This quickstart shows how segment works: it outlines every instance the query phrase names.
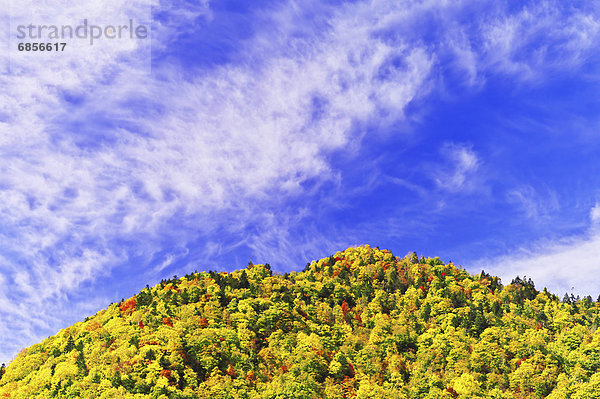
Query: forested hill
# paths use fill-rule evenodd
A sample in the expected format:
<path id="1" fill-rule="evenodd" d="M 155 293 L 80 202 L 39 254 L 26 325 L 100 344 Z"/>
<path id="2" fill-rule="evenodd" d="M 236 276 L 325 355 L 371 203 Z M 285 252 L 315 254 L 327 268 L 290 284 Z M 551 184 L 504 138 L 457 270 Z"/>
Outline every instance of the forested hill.
<path id="1" fill-rule="evenodd" d="M 311 263 L 301 272 L 282 275 L 272 274 L 269 265 L 250 265 L 245 269 L 229 273 L 201 272 L 162 282 L 102 311 L 21 352 L 7 368 L 0 381 L 0 397 L 21 398 L 301 398 L 578 398 L 600 398 L 600 332 L 596 329 L 600 305 L 589 298 L 582 300 L 567 297 L 562 301 L 552 293 L 536 291 L 532 282 L 518 279 L 506 287 L 486 273 L 475 275 L 438 259 L 412 257 L 396 258 L 390 252 L 365 246 L 350 249 Z"/>

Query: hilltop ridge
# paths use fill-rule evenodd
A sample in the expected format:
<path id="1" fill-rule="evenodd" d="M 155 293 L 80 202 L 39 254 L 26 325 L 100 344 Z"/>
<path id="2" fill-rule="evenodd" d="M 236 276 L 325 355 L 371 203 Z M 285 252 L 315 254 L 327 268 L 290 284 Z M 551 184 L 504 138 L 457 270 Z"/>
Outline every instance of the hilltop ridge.
<path id="1" fill-rule="evenodd" d="M 361 245 L 309 263 L 303 271 L 274 275 L 268 265 L 252 265 L 230 273 L 202 272 L 165 280 L 84 320 L 21 352 L 9 365 L 0 380 L 0 397 L 167 398 L 466 398 L 476 397 L 505 398 L 600 398 L 600 361 L 599 304 L 590 300 L 560 299 L 545 290 L 538 292 L 531 280 L 516 279 L 504 287 L 499 279 L 484 272 L 474 275 L 452 264 L 411 254 L 399 259 L 386 250 Z"/>

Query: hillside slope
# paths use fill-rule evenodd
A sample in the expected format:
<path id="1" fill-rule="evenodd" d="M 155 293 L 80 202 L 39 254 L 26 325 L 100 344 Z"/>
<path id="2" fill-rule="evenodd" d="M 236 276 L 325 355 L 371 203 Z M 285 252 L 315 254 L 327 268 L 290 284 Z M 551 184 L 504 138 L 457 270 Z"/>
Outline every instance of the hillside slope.
<path id="1" fill-rule="evenodd" d="M 21 398 L 345 398 L 600 398 L 600 334 L 596 329 L 600 307 L 590 299 L 566 298 L 562 301 L 550 293 L 536 291 L 532 282 L 518 279 L 504 288 L 498 279 L 483 273 L 474 276 L 454 265 L 414 255 L 399 259 L 387 251 L 365 246 L 350 249 L 309 264 L 303 272 L 273 276 L 268 265 L 249 265 L 246 269 L 229 273 L 201 272 L 165 281 L 94 315 L 21 352 L 10 364 L 0 381 L 0 397 Z"/>

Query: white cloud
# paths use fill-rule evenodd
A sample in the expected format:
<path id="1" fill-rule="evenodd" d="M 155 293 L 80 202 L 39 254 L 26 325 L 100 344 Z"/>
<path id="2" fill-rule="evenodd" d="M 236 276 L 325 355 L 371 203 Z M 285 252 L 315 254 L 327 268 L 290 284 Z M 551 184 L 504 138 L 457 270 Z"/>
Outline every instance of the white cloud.
<path id="1" fill-rule="evenodd" d="M 523 80 L 536 80 L 545 78 L 548 71 L 573 67 L 582 63 L 592 49 L 597 48 L 597 40 L 600 34 L 600 20 L 593 10 L 566 9 L 561 3 L 553 1 L 536 2 L 532 5 L 523 5 L 516 13 L 507 15 L 502 12 L 490 21 L 490 23 L 482 26 L 484 49 L 482 60 L 482 68 L 494 68 L 500 72 L 518 76 Z"/>
<path id="2" fill-rule="evenodd" d="M 517 275 L 521 277 L 526 276 L 532 278 L 538 290 L 548 287 L 549 291 L 561 297 L 565 292 L 583 296 L 590 295 L 595 299 L 600 293 L 600 234 L 591 232 L 588 236 L 570 238 L 555 242 L 543 242 L 531 249 L 524 249 L 512 254 L 494 259 L 482 260 L 476 262 L 473 270 L 485 269 L 489 273 L 500 276 L 506 285 Z"/>
<path id="3" fill-rule="evenodd" d="M 467 179 L 474 175 L 478 168 L 480 163 L 479 159 L 470 146 L 447 143 L 441 148 L 441 153 L 447 160 L 450 166 L 448 170 L 445 166 L 444 169 L 439 169 L 436 173 L 435 181 L 439 187 L 452 192 L 456 192 L 465 189 L 472 189 L 473 185 Z"/>
<path id="4" fill-rule="evenodd" d="M 541 221 L 550 217 L 552 213 L 558 211 L 560 207 L 556 194 L 553 190 L 548 189 L 541 195 L 532 185 L 523 185 L 509 191 L 507 194 L 507 201 L 520 207 L 525 216 L 529 219 L 537 221 Z"/>

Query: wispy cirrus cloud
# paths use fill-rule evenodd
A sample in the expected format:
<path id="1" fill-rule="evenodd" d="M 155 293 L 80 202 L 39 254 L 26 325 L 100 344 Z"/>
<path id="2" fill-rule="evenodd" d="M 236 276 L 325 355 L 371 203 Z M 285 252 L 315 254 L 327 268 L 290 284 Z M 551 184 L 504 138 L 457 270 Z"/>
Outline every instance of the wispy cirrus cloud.
<path id="1" fill-rule="evenodd" d="M 572 4 L 550 1 L 523 5 L 515 14 L 496 17 L 484 28 L 484 46 L 487 50 L 484 59 L 484 66 L 495 68 L 501 72 L 513 75 L 518 74 L 521 79 L 532 80 L 543 78 L 548 71 L 567 68 L 581 64 L 589 55 L 589 51 L 597 46 L 597 40 L 600 33 L 600 23 L 597 12 L 594 8 L 581 3 L 578 7 Z"/>
<path id="2" fill-rule="evenodd" d="M 555 192 L 551 190 L 547 189 L 543 193 L 539 193 L 532 185 L 526 185 L 509 190 L 507 194 L 507 198 L 508 202 L 518 206 L 522 211 L 526 218 L 539 222 L 548 218 L 554 212 L 558 211 L 560 208 L 559 202 Z"/>
<path id="3" fill-rule="evenodd" d="M 437 171 L 435 178 L 436 184 L 441 188 L 448 191 L 455 192 L 463 190 L 470 186 L 474 185 L 468 181 L 469 177 L 475 174 L 479 166 L 480 162 L 479 158 L 470 146 L 450 143 L 446 143 L 439 152 L 445 157 L 448 165 Z"/>

